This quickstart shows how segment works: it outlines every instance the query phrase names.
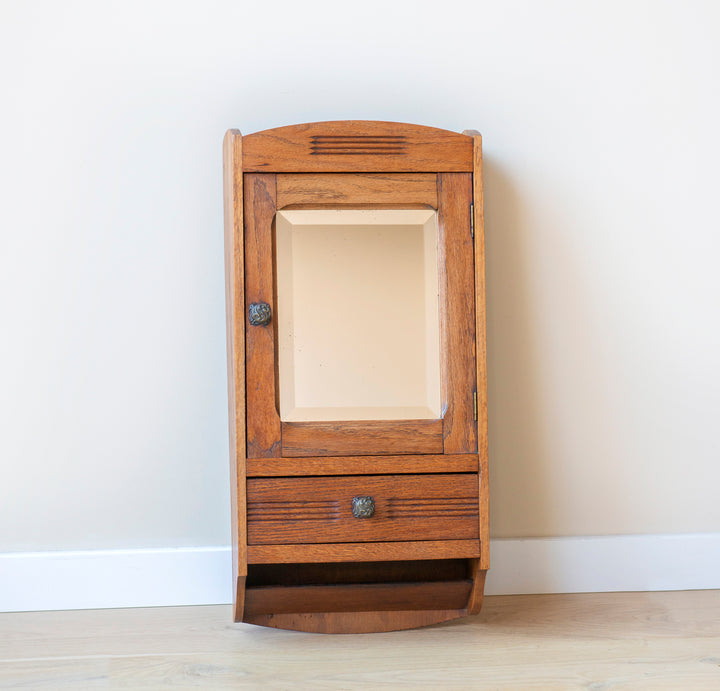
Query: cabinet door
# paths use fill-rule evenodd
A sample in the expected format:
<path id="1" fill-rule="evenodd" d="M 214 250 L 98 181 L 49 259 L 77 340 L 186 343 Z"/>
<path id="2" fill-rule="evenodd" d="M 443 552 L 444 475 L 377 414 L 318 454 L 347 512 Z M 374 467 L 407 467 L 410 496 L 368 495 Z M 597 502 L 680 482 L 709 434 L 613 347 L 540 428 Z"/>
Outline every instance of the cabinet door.
<path id="1" fill-rule="evenodd" d="M 477 433 L 474 410 L 475 378 L 475 320 L 473 246 L 470 227 L 472 181 L 470 173 L 410 174 L 295 174 L 247 173 L 244 177 L 247 417 L 247 454 L 249 458 L 401 454 L 476 453 Z"/>

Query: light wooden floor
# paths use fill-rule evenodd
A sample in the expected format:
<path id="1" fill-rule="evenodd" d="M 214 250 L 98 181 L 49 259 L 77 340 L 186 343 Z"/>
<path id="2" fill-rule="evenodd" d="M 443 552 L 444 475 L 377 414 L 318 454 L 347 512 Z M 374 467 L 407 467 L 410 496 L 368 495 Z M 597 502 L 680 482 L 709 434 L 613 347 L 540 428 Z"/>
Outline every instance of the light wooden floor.
<path id="1" fill-rule="evenodd" d="M 231 623 L 229 606 L 20 613 L 0 614 L 0 688 L 84 689 L 105 688 L 158 689 L 193 687 L 210 690 L 231 688 L 272 689 L 589 689 L 595 691 L 615 689 L 645 689 L 720 690 L 720 591 L 600 594 L 487 597 L 482 615 L 418 630 L 385 634 L 333 636 L 281 631 Z"/>

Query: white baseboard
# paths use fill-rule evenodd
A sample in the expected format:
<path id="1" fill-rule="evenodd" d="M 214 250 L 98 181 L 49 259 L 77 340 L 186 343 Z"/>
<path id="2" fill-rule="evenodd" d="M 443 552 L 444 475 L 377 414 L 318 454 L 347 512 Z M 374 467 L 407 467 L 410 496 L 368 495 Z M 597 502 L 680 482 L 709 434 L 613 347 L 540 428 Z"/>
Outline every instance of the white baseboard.
<path id="1" fill-rule="evenodd" d="M 490 563 L 485 592 L 489 595 L 510 594 L 596 592 L 720 589 L 720 533 L 667 535 L 635 535 L 491 540 Z"/>
<path id="2" fill-rule="evenodd" d="M 210 547 L 204 548 L 113 550 L 91 551 L 59 551 L 0 554 L 0 611 L 22 611 L 218 604 L 230 602 L 232 576 L 231 551 L 229 547 Z"/>
<path id="3" fill-rule="evenodd" d="M 222 604 L 231 601 L 231 555 L 229 546 L 200 548 L 15 553 L 0 554 L 0 612 L 21 611 Z M 505 594 L 720 589 L 720 532 L 711 534 L 615 536 L 492 540 L 491 545 L 491 564 L 486 587 L 487 595 Z"/>

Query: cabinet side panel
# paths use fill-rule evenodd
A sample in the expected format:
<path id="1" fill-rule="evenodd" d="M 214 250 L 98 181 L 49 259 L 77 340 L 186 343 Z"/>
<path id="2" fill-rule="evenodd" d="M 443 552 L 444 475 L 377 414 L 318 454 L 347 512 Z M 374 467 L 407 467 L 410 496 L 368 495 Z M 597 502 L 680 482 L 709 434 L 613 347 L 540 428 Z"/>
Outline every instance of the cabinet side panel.
<path id="1" fill-rule="evenodd" d="M 473 179 L 475 275 L 477 397 L 477 419 L 478 449 L 480 469 L 480 535 L 482 552 L 480 563 L 480 569 L 489 569 L 489 530 L 488 519 L 489 513 L 488 468 L 489 464 L 488 451 L 488 409 L 487 386 L 486 332 L 485 245 L 482 152 L 482 139 L 479 133 L 472 131 L 474 147 L 474 162 Z"/>
<path id="2" fill-rule="evenodd" d="M 476 387 L 475 344 L 475 324 L 473 248 L 470 223 L 470 212 L 472 196 L 472 175 L 462 173 L 438 174 L 438 189 L 440 249 L 442 317 L 442 338 L 447 408 L 443 423 L 444 453 L 474 453 L 477 449 L 477 428 L 475 423 L 473 393 Z"/>
<path id="3" fill-rule="evenodd" d="M 247 457 L 252 458 L 280 457 L 281 428 L 276 401 L 277 362 L 275 342 L 276 321 L 274 317 L 277 313 L 275 296 L 274 275 L 273 226 L 276 209 L 276 176 L 272 174 L 244 174 L 245 232 L 245 284 L 246 288 L 243 323 L 251 303 L 267 303 L 272 308 L 272 317 L 268 324 L 248 327 L 246 334 L 247 354 L 246 384 L 247 390 Z"/>
<path id="4" fill-rule="evenodd" d="M 471 569 L 472 587 L 467 602 L 466 613 L 474 615 L 479 613 L 482 607 L 484 596 L 484 589 L 487 570 L 480 567 L 480 559 L 471 559 Z"/>
<path id="5" fill-rule="evenodd" d="M 241 621 L 243 614 L 245 577 L 247 573 L 246 510 L 245 475 L 245 389 L 244 385 L 245 361 L 244 320 L 237 317 L 237 309 L 243 310 L 244 301 L 243 256 L 242 136 L 238 130 L 229 130 L 225 135 L 223 147 L 224 201 L 224 225 L 227 357 L 232 525 L 233 573 L 233 606 L 235 621 Z"/>
<path id="6" fill-rule="evenodd" d="M 476 340 L 477 414 L 479 469 L 479 528 L 481 553 L 479 559 L 473 561 L 472 571 L 473 585 L 467 608 L 468 614 L 478 614 L 482 605 L 485 579 L 489 563 L 489 518 L 488 431 L 486 343 L 485 255 L 482 152 L 482 137 L 476 130 L 468 130 L 462 133 L 473 137 L 473 184 L 475 276 Z"/>

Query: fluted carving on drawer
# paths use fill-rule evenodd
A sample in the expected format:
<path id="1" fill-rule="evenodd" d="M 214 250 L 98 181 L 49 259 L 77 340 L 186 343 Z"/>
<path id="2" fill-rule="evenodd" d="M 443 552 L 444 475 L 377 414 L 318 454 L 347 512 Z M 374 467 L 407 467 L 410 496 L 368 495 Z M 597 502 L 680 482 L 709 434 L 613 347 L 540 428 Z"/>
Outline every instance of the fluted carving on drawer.
<path id="1" fill-rule="evenodd" d="M 416 498 L 389 498 L 387 505 L 387 518 L 434 517 L 470 517 L 478 515 L 477 498 L 473 497 L 435 497 L 426 499 Z"/>
<path id="2" fill-rule="evenodd" d="M 291 520 L 295 521 L 310 520 L 334 520 L 340 517 L 340 505 L 339 501 L 302 500 L 300 501 L 274 501 L 248 502 L 248 520 L 253 522 L 282 521 Z"/>

